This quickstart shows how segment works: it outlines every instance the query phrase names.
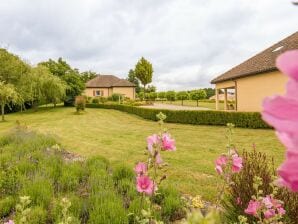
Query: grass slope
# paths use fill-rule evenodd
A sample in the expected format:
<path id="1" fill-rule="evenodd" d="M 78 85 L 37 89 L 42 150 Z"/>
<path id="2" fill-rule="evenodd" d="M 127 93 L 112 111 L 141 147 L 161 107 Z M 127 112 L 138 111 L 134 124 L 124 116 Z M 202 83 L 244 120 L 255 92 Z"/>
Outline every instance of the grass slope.
<path id="1" fill-rule="evenodd" d="M 37 112 L 28 111 L 22 114 L 21 113 L 9 114 L 7 117 L 8 122 L 0 123 L 0 135 L 15 126 L 15 120 L 27 125 L 34 130 L 58 136 L 58 140 L 71 151 L 86 156 L 101 155 L 107 158 L 113 163 L 124 163 L 133 166 L 137 161 L 145 159 L 144 152 L 146 145 L 146 137 L 158 131 L 158 127 L 157 123 L 118 111 L 99 109 L 87 109 L 86 113 L 82 115 L 74 115 L 74 108 L 61 108 L 51 109 L 42 108 Z M 203 196 L 205 200 L 214 200 L 216 193 L 216 185 L 218 181 L 214 169 L 214 161 L 219 154 L 225 152 L 226 141 L 224 135 L 225 131 L 225 127 L 204 126 L 199 126 L 176 124 L 166 124 L 166 125 L 177 142 L 177 151 L 163 154 L 164 159 L 169 163 L 169 176 L 168 181 L 176 186 L 181 192 L 194 195 L 199 194 Z M 275 136 L 273 130 L 235 129 L 235 135 L 234 142 L 237 146 L 239 150 L 245 149 L 250 150 L 254 143 L 258 150 L 265 152 L 274 157 L 277 163 L 280 163 L 283 158 L 284 149 Z"/>

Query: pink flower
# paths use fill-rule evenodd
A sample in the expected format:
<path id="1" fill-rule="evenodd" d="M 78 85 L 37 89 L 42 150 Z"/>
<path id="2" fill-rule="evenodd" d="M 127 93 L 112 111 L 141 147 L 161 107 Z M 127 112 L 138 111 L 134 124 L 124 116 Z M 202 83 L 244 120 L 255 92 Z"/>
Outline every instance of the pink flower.
<path id="1" fill-rule="evenodd" d="M 8 220 L 10 221 L 3 223 L 6 224 L 14 224 L 14 221 L 12 220 Z"/>
<path id="2" fill-rule="evenodd" d="M 287 154 L 286 161 L 281 166 L 278 171 L 280 178 L 280 183 L 295 192 L 298 192 L 298 168 L 297 159 L 298 157 L 296 152 L 293 151 L 298 150 L 298 50 L 291 50 L 279 56 L 276 63 L 278 68 L 285 74 L 288 75 L 289 79 L 287 86 L 286 96 L 278 96 L 264 99 L 262 116 L 265 121 L 276 129 L 276 133 L 280 140 L 286 147 L 289 152 Z"/>
<path id="3" fill-rule="evenodd" d="M 278 174 L 280 178 L 280 183 L 284 186 L 288 188 L 294 192 L 298 192 L 298 154 L 296 153 L 290 153 L 290 157 L 288 152 L 285 162 L 280 166 L 278 170 Z"/>
<path id="4" fill-rule="evenodd" d="M 282 207 L 278 208 L 277 209 L 279 215 L 284 215 L 286 212 L 284 208 Z"/>
<path id="5" fill-rule="evenodd" d="M 242 203 L 242 201 L 240 197 L 237 197 L 236 202 L 237 205 L 241 205 Z"/>
<path id="6" fill-rule="evenodd" d="M 266 208 L 268 208 L 268 209 L 273 207 L 272 199 L 270 195 L 268 195 L 264 198 L 263 199 L 262 201 Z"/>
<path id="7" fill-rule="evenodd" d="M 273 209 L 269 209 L 265 211 L 264 214 L 265 219 L 269 219 L 275 216 L 276 214 L 275 215 L 275 210 Z"/>
<path id="8" fill-rule="evenodd" d="M 226 165 L 228 160 L 227 156 L 223 155 L 221 155 L 215 162 L 216 167 L 215 168 L 218 173 L 218 174 L 222 174 L 223 172 L 223 166 L 225 166 Z"/>
<path id="9" fill-rule="evenodd" d="M 134 169 L 137 174 L 140 175 L 144 175 L 147 171 L 147 165 L 145 163 L 139 162 L 135 167 Z"/>
<path id="10" fill-rule="evenodd" d="M 244 212 L 247 214 L 255 216 L 257 215 L 258 209 L 259 209 L 261 205 L 260 206 L 260 202 L 254 200 L 250 200 L 250 201 L 247 208 L 246 208 Z"/>
<path id="11" fill-rule="evenodd" d="M 148 176 L 138 176 L 137 179 L 137 185 L 136 187 L 138 192 L 143 193 L 143 192 L 148 195 L 152 195 L 155 190 L 154 183 Z"/>
<path id="12" fill-rule="evenodd" d="M 157 134 L 153 134 L 152 136 L 147 137 L 147 146 L 148 150 L 152 155 L 153 153 L 153 148 L 157 146 L 155 145 L 158 145 L 160 139 L 158 135 Z"/>
<path id="13" fill-rule="evenodd" d="M 240 170 L 241 170 L 243 166 L 242 162 L 243 162 L 242 158 L 240 157 L 236 154 L 235 153 L 232 157 L 232 172 L 237 173 L 235 172 L 240 172 Z"/>
<path id="14" fill-rule="evenodd" d="M 175 149 L 176 151 L 175 140 L 171 138 L 171 137 L 168 133 L 164 133 L 162 136 L 162 149 L 168 151 L 175 151 Z"/>

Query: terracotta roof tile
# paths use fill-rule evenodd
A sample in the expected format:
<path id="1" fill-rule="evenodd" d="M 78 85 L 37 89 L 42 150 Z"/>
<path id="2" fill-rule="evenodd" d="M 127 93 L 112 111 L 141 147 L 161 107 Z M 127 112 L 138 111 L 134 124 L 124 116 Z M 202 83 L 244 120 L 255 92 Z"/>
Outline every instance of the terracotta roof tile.
<path id="1" fill-rule="evenodd" d="M 213 84 L 225 81 L 232 80 L 239 78 L 271 71 L 277 70 L 275 63 L 277 57 L 282 53 L 288 50 L 294 49 L 298 49 L 298 32 L 297 32 L 277 43 L 258 54 L 235 67 L 214 79 L 210 82 Z"/>
<path id="2" fill-rule="evenodd" d="M 94 88 L 99 87 L 103 88 L 114 87 L 132 87 L 136 86 L 132 83 L 124 79 L 121 79 L 113 75 L 98 75 L 93 79 L 89 80 L 86 84 L 86 88 Z"/>

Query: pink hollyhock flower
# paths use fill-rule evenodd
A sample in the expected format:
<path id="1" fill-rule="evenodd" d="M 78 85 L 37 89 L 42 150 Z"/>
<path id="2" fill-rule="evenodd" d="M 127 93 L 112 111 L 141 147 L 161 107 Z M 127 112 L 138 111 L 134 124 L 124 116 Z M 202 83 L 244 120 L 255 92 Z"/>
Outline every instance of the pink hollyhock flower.
<path id="1" fill-rule="evenodd" d="M 298 165 L 295 163 L 294 158 L 298 158 L 293 151 L 298 149 L 298 50 L 293 50 L 285 53 L 279 56 L 276 63 L 278 68 L 285 74 L 288 75 L 289 79 L 287 86 L 287 91 L 285 96 L 277 96 L 273 98 L 268 98 L 264 99 L 262 116 L 265 121 L 276 129 L 276 133 L 280 140 L 286 147 L 290 154 L 288 152 L 286 160 L 279 169 L 278 173 L 280 176 L 280 183 L 288 188 L 293 191 L 298 192 Z"/>
<path id="2" fill-rule="evenodd" d="M 277 209 L 279 215 L 284 215 L 286 212 L 284 208 L 282 207 L 278 208 Z"/>
<path id="3" fill-rule="evenodd" d="M 248 207 L 243 211 L 247 214 L 255 216 L 257 215 L 258 210 L 261 206 L 261 205 L 259 201 L 251 200 L 250 199 L 248 206 Z"/>
<path id="4" fill-rule="evenodd" d="M 215 162 L 216 167 L 215 168 L 218 174 L 222 174 L 223 172 L 223 165 L 224 167 L 227 163 L 228 159 L 226 155 L 221 155 Z"/>
<path id="5" fill-rule="evenodd" d="M 139 162 L 135 167 L 134 169 L 137 174 L 140 175 L 144 175 L 147 171 L 147 164 L 143 163 L 144 162 Z"/>
<path id="6" fill-rule="evenodd" d="M 237 173 L 235 172 L 240 172 L 241 168 L 242 170 L 243 165 L 243 163 L 242 165 L 243 161 L 241 157 L 240 157 L 236 154 L 235 153 L 232 157 L 232 172 Z"/>
<path id="7" fill-rule="evenodd" d="M 156 158 L 155 156 L 155 160 L 156 164 L 162 164 L 163 162 L 162 158 L 161 157 L 160 153 L 157 153 Z"/>
<path id="8" fill-rule="evenodd" d="M 155 190 L 154 183 L 148 176 L 140 176 L 138 177 L 137 178 L 137 191 L 141 193 L 143 193 L 143 192 L 148 195 L 152 195 Z"/>
<path id="9" fill-rule="evenodd" d="M 289 154 L 289 152 L 285 161 L 279 168 L 278 170 L 278 174 L 280 178 L 279 182 L 284 186 L 288 188 L 294 192 L 298 192 L 298 154 L 296 153 L 291 153 L 291 156 L 288 156 Z"/>
<path id="10" fill-rule="evenodd" d="M 12 220 L 8 220 L 10 221 L 3 223 L 6 224 L 14 224 L 14 221 Z"/>
<path id="11" fill-rule="evenodd" d="M 269 219 L 275 216 L 276 214 L 275 215 L 275 210 L 273 209 L 269 209 L 265 211 L 264 214 L 265 219 Z"/>
<path id="12" fill-rule="evenodd" d="M 147 137 L 147 146 L 148 150 L 152 155 L 153 153 L 153 148 L 157 145 L 158 145 L 160 139 L 158 135 L 157 134 L 153 134 L 152 136 Z"/>
<path id="13" fill-rule="evenodd" d="M 176 150 L 175 141 L 175 140 L 171 138 L 171 137 L 168 133 L 164 133 L 162 136 L 162 149 L 168 151 L 172 151 Z"/>
<path id="14" fill-rule="evenodd" d="M 237 205 L 241 205 L 242 203 L 242 201 L 240 197 L 237 197 L 236 202 Z"/>

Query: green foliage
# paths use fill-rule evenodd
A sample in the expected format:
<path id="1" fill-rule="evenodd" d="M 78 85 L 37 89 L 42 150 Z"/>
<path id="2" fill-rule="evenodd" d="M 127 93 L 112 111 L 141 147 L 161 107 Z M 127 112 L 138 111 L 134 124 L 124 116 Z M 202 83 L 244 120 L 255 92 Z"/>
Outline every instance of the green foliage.
<path id="1" fill-rule="evenodd" d="M 176 99 L 176 92 L 174 91 L 167 91 L 166 94 L 166 99 L 169 101 L 175 101 Z"/>
<path id="2" fill-rule="evenodd" d="M 47 208 L 49 205 L 53 196 L 54 192 L 54 190 L 51 182 L 47 179 L 43 177 L 40 177 L 36 176 L 31 182 L 31 180 L 24 183 L 23 189 L 21 191 L 21 195 L 28 195 L 32 201 L 32 205 L 42 206 L 43 208 Z"/>
<path id="3" fill-rule="evenodd" d="M 183 101 L 189 99 L 189 95 L 188 92 L 184 91 L 179 91 L 181 92 L 178 92 L 176 96 L 178 100 L 181 100 L 182 101 L 182 105 L 183 105 Z"/>
<path id="4" fill-rule="evenodd" d="M 151 100 L 155 101 L 157 97 L 157 93 L 155 92 L 152 92 L 148 93 L 148 98 Z"/>
<path id="5" fill-rule="evenodd" d="M 100 170 L 107 170 L 109 166 L 109 162 L 106 158 L 99 156 L 94 156 L 96 157 L 88 158 L 86 162 L 86 168 L 88 169 L 88 173 L 89 172 Z"/>
<path id="6" fill-rule="evenodd" d="M 152 82 L 153 68 L 151 63 L 144 58 L 142 57 L 138 62 L 135 67 L 135 76 L 140 80 L 144 87 L 144 93 L 146 93 L 146 85 Z"/>
<path id="7" fill-rule="evenodd" d="M 99 103 L 99 98 L 96 97 L 92 99 L 92 103 L 97 104 Z"/>
<path id="8" fill-rule="evenodd" d="M 43 207 L 37 206 L 32 208 L 31 208 L 30 212 L 28 216 L 28 223 L 33 224 L 42 224 L 46 223 L 47 219 L 47 212 L 48 214 L 47 209 L 46 211 Z"/>
<path id="9" fill-rule="evenodd" d="M 196 100 L 197 102 L 197 107 L 198 105 L 198 101 L 204 99 L 206 99 L 207 95 L 205 90 L 199 89 L 201 90 L 194 90 L 190 92 L 190 97 L 192 100 Z"/>
<path id="10" fill-rule="evenodd" d="M 166 92 L 158 92 L 158 98 L 161 99 L 165 99 L 166 97 Z"/>
<path id="11" fill-rule="evenodd" d="M 128 75 L 127 80 L 131 82 L 132 83 L 134 83 L 136 87 L 135 88 L 136 93 L 138 94 L 141 90 L 140 86 L 140 82 L 136 76 L 134 70 L 132 69 L 130 69 L 128 73 Z"/>
<path id="12" fill-rule="evenodd" d="M 75 104 L 76 110 L 77 112 L 84 111 L 86 106 L 86 100 L 84 96 L 76 96 L 75 100 Z"/>
<path id="13" fill-rule="evenodd" d="M 80 75 L 83 82 L 84 83 L 85 83 L 94 78 L 97 76 L 95 72 L 89 71 L 84 71 L 86 72 L 82 72 Z"/>
<path id="14" fill-rule="evenodd" d="M 215 89 L 213 88 L 203 88 L 205 89 L 201 89 L 204 90 L 206 93 L 206 97 L 204 98 L 208 99 L 213 96 L 215 95 Z M 222 93 L 221 90 L 220 93 Z"/>
<path id="15" fill-rule="evenodd" d="M 6 197 L 2 199 L 0 199 L 0 218 L 2 218 L 8 216 L 14 208 L 15 206 L 15 199 L 11 196 L 7 196 L 9 197 Z"/>
<path id="16" fill-rule="evenodd" d="M 183 201 L 180 196 L 179 192 L 173 187 L 163 187 L 158 190 L 158 194 L 152 199 L 155 200 L 161 207 L 161 213 L 163 221 L 167 222 L 176 220 L 180 220 L 186 216 L 185 205 Z"/>
<path id="17" fill-rule="evenodd" d="M 113 179 L 116 184 L 120 181 L 124 179 L 126 179 L 131 180 L 131 181 L 135 179 L 135 174 L 131 168 L 132 167 L 130 167 L 123 165 L 117 165 L 113 171 Z"/>
<path id="18" fill-rule="evenodd" d="M 171 110 L 149 109 L 124 105 L 102 105 L 88 104 L 87 107 L 94 108 L 98 108 L 113 109 L 123 111 L 128 113 L 137 115 L 143 118 L 156 121 L 156 115 L 160 112 L 164 113 L 167 117 L 166 122 L 173 123 L 193 124 L 202 125 L 217 125 L 224 126 L 228 123 L 232 123 L 236 125 L 236 127 L 251 128 L 271 128 L 262 119 L 260 113 L 256 112 L 235 112 L 235 113 L 220 111 L 175 111 Z"/>
<path id="19" fill-rule="evenodd" d="M 6 120 L 5 119 L 4 114 L 5 113 L 4 110 L 5 106 L 9 106 L 10 104 L 11 103 L 16 104 L 19 102 L 19 98 L 20 98 L 13 85 L 9 84 L 5 84 L 4 82 L 0 81 L 0 104 L 2 117 L 2 121 Z"/>

